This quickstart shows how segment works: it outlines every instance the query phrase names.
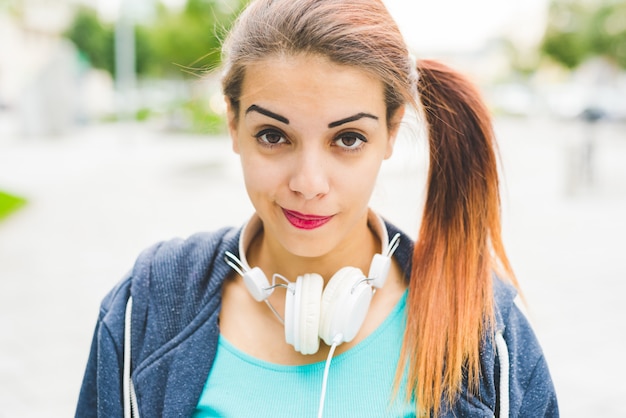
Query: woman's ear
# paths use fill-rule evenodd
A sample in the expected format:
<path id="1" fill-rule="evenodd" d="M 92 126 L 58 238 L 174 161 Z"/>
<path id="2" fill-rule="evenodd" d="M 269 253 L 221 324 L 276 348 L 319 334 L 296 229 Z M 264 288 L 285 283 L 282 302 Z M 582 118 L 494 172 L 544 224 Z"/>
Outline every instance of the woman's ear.
<path id="1" fill-rule="evenodd" d="M 388 139 L 387 148 L 384 158 L 387 159 L 391 157 L 392 155 L 395 142 L 401 123 L 405 113 L 405 106 L 403 105 L 398 108 L 392 115 L 389 121 L 389 135 Z"/>
<path id="2" fill-rule="evenodd" d="M 227 112 L 226 110 L 228 130 L 231 138 L 233 151 L 238 154 L 239 152 L 238 142 L 237 127 L 238 116 L 236 113 L 236 109 L 233 108 L 232 102 L 230 98 L 226 97 L 224 99 L 226 103 Z"/>

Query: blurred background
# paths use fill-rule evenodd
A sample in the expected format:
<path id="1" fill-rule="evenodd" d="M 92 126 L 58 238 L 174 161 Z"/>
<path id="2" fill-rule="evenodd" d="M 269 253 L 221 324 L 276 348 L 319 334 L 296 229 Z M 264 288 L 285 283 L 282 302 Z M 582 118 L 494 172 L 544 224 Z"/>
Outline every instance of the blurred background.
<path id="1" fill-rule="evenodd" d="M 73 416 L 100 300 L 131 266 L 139 252 L 156 241 L 228 225 L 241 225 L 251 214 L 236 156 L 231 152 L 225 130 L 223 101 L 219 89 L 220 43 L 245 0 L 0 0 L 0 417 Z M 533 323 L 550 365 L 564 417 L 626 417 L 626 371 L 626 302 L 626 263 L 626 2 L 607 0 L 494 0 L 419 2 L 385 0 L 417 58 L 437 58 L 466 73 L 480 88 L 493 113 L 502 164 L 503 233 L 511 261 L 526 294 Z M 428 160 L 418 121 L 408 117 L 394 157 L 384 165 L 371 206 L 416 237 Z"/>

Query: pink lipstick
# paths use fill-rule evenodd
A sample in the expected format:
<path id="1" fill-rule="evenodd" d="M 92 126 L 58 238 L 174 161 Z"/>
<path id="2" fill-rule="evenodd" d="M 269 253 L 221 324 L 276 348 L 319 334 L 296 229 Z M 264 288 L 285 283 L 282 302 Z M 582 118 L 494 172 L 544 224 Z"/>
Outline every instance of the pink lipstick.
<path id="1" fill-rule="evenodd" d="M 332 219 L 332 216 L 320 216 L 316 215 L 304 214 L 294 211 L 289 210 L 282 208 L 283 212 L 287 220 L 295 227 L 301 229 L 307 230 L 311 230 L 322 226 Z"/>

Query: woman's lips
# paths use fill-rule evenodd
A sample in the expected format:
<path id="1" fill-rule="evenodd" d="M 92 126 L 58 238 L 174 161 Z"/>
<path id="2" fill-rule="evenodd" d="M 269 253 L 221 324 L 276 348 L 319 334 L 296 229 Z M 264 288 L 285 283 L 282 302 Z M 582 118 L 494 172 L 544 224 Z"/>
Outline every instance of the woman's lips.
<path id="1" fill-rule="evenodd" d="M 295 227 L 300 229 L 309 230 L 317 228 L 322 226 L 332 219 L 332 216 L 321 216 L 308 214 L 304 214 L 294 211 L 289 210 L 282 208 L 284 214 L 287 220 Z"/>

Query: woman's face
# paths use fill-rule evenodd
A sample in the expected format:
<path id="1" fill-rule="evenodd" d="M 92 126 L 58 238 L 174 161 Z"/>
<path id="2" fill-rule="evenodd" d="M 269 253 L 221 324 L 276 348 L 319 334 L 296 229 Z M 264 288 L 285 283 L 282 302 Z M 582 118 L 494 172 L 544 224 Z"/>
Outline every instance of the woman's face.
<path id="1" fill-rule="evenodd" d="M 272 57 L 247 67 L 242 88 L 239 115 L 235 116 L 229 108 L 229 125 L 234 151 L 240 155 L 247 192 L 264 225 L 264 239 L 294 255 L 305 257 L 320 257 L 358 237 L 358 228 L 365 228 L 368 204 L 381 163 L 391 155 L 396 131 L 387 125 L 383 85 L 381 81 L 354 67 L 338 65 L 321 56 L 298 55 Z M 398 125 L 403 113 L 403 108 L 394 117 L 393 127 Z"/>

